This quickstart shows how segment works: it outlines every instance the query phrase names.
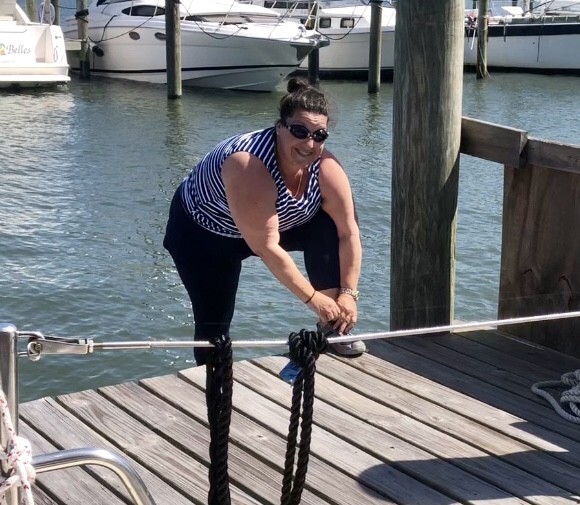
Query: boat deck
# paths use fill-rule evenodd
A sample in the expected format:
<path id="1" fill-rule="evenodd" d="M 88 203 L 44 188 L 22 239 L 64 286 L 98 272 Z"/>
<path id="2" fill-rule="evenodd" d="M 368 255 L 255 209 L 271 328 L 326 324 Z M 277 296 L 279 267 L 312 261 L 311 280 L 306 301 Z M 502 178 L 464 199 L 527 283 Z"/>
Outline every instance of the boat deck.
<path id="1" fill-rule="evenodd" d="M 580 503 L 580 427 L 559 417 L 545 400 L 531 393 L 530 386 L 537 381 L 559 379 L 562 374 L 580 368 L 580 360 L 488 330 L 442 336 L 396 338 L 370 342 L 370 352 L 353 360 L 323 354 L 318 361 L 315 410 L 310 462 L 302 505 L 370 505 L 374 504 L 451 505 L 462 503 L 560 505 Z M 21 434 L 31 441 L 34 454 L 85 446 L 107 448 L 126 454 L 140 474 L 158 505 L 207 504 L 208 431 L 205 404 L 205 368 L 186 369 L 179 373 L 51 398 L 44 398 L 21 405 Z M 279 504 L 291 399 L 290 386 L 276 376 L 287 360 L 282 357 L 269 357 L 236 363 L 229 458 L 232 504 Z M 39 474 L 35 488 L 37 504 L 127 504 L 129 496 L 112 472 L 97 467 L 76 468 Z"/>

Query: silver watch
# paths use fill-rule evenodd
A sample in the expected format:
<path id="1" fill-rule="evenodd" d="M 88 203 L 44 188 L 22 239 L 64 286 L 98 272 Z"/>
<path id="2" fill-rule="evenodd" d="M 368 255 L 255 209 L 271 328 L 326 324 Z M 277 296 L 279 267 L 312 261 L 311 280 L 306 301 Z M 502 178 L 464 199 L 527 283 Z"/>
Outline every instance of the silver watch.
<path id="1" fill-rule="evenodd" d="M 340 288 L 340 293 L 343 294 L 347 294 L 351 296 L 352 296 L 355 301 L 358 301 L 359 297 L 359 292 L 360 291 L 349 288 Z"/>

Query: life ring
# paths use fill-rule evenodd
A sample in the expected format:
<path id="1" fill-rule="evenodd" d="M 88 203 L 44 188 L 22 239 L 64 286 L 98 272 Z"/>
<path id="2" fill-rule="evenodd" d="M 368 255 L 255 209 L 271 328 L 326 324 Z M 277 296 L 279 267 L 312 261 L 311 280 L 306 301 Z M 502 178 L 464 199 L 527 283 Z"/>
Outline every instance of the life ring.
<path id="1" fill-rule="evenodd" d="M 38 15 L 38 19 L 40 23 L 44 23 L 45 9 L 45 1 L 41 0 L 38 6 L 38 10 L 37 11 Z M 55 9 L 54 5 L 50 2 L 50 23 L 48 24 L 54 24 L 55 18 Z"/>

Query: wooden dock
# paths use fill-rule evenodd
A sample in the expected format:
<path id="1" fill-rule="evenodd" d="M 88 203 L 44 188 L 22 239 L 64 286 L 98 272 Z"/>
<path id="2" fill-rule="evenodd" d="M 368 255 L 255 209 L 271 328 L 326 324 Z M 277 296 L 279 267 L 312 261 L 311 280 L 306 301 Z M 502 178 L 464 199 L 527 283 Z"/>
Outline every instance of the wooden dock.
<path id="1" fill-rule="evenodd" d="M 438 505 L 479 504 L 526 505 L 562 505 L 580 503 L 580 427 L 560 418 L 546 402 L 529 391 L 534 382 L 559 378 L 563 373 L 580 368 L 580 360 L 490 330 L 456 335 L 401 338 L 370 342 L 370 352 L 355 360 L 322 355 L 317 363 L 315 415 L 308 475 L 302 505 L 366 505 L 379 504 Z M 206 504 L 208 488 L 207 476 L 209 432 L 206 421 L 204 368 L 190 368 L 179 373 L 21 404 L 21 434 L 31 441 L 34 454 L 85 446 L 113 449 L 126 455 L 140 474 L 158 505 Z M 233 504 L 279 504 L 291 394 L 290 386 L 276 376 L 287 360 L 282 357 L 270 357 L 234 363 L 234 391 L 229 460 Z M 113 474 L 96 466 L 39 474 L 35 488 L 37 504 L 127 504 L 128 495 Z"/>

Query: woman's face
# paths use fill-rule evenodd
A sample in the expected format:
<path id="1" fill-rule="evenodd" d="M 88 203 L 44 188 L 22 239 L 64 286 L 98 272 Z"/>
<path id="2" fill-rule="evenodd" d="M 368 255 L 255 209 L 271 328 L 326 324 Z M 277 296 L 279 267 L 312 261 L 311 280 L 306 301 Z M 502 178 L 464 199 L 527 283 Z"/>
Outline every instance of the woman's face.
<path id="1" fill-rule="evenodd" d="M 324 146 L 324 141 L 327 136 L 328 118 L 324 115 L 300 110 L 296 112 L 291 116 L 287 118 L 285 123 L 279 120 L 276 127 L 278 139 L 278 150 L 282 157 L 284 163 L 290 163 L 298 168 L 303 168 L 308 166 L 321 156 Z M 306 138 L 299 139 L 296 135 L 303 136 L 307 135 Z"/>

